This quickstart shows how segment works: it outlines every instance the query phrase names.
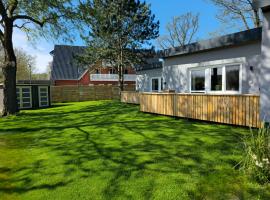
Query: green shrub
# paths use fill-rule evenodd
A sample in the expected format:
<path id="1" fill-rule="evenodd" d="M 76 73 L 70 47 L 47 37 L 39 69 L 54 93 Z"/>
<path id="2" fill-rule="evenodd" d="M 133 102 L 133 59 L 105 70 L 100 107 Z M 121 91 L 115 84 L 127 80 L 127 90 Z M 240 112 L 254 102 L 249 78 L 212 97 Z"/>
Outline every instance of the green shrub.
<path id="1" fill-rule="evenodd" d="M 243 162 L 242 169 L 243 169 L 260 183 L 264 184 L 265 183 L 269 183 L 270 181 L 270 131 L 269 127 L 265 128 L 262 128 L 255 131 L 251 129 L 251 134 L 245 137 L 244 142 L 245 154 Z"/>

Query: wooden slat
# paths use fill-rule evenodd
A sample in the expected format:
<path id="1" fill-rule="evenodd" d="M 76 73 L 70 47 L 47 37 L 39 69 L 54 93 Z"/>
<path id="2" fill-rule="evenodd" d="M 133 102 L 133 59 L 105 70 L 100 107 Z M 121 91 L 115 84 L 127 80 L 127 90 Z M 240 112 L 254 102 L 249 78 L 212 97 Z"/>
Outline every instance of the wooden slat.
<path id="1" fill-rule="evenodd" d="M 259 104 L 260 100 L 258 99 L 261 97 L 254 95 L 218 95 L 186 94 L 158 93 L 144 93 L 130 94 L 130 91 L 128 96 L 125 92 L 121 98 L 121 102 L 133 102 L 135 103 L 140 102 L 140 110 L 144 112 L 156 113 L 158 114 L 181 117 L 222 123 L 235 125 L 255 127 L 260 127 L 262 123 L 259 117 L 259 111 L 260 107 Z"/>

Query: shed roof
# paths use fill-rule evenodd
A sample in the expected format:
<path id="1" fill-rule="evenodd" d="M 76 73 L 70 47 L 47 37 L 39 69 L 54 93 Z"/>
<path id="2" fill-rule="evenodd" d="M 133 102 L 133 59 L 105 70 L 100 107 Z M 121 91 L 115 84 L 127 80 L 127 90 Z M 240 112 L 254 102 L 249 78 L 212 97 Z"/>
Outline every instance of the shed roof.
<path id="1" fill-rule="evenodd" d="M 207 40 L 201 41 L 187 45 L 179 47 L 167 49 L 161 52 L 161 56 L 165 58 L 169 57 L 182 55 L 212 50 L 215 49 L 228 47 L 241 45 L 246 44 L 257 41 L 261 41 L 262 35 L 262 28 L 257 28 L 249 30 L 248 30 L 231 34 Z"/>

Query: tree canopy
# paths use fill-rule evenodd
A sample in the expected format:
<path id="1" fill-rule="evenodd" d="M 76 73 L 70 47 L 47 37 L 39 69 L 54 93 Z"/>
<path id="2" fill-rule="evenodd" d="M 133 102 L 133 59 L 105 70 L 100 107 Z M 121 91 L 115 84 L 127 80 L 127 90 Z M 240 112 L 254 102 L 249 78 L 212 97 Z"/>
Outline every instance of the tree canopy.
<path id="1" fill-rule="evenodd" d="M 150 41 L 158 37 L 159 33 L 159 21 L 155 21 L 155 17 L 152 13 L 149 5 L 138 0 L 94 0 L 92 1 L 88 1 L 87 4 L 81 5 L 82 16 L 89 29 L 89 34 L 82 38 L 86 41 L 88 47 L 84 56 L 80 60 L 90 64 L 96 63 L 102 61 L 107 61 L 104 63 L 110 63 L 108 66 L 115 68 L 119 76 L 119 85 L 122 90 L 123 88 L 123 71 L 125 67 L 129 67 L 140 60 L 140 49 L 151 45 Z"/>
<path id="2" fill-rule="evenodd" d="M 41 36 L 47 38 L 59 38 L 59 37 L 67 39 L 74 37 L 62 37 L 74 33 L 73 28 L 79 28 L 81 24 L 77 23 L 79 19 L 78 3 L 77 3 L 72 0 L 36 0 L 32 1 L 26 0 L 0 0 L 0 41 L 4 51 L 4 61 L 2 66 L 3 76 L 4 106 L 3 115 L 15 114 L 18 111 L 16 99 L 16 81 L 17 61 L 13 46 L 13 32 L 15 27 L 26 33 L 30 39 Z"/>

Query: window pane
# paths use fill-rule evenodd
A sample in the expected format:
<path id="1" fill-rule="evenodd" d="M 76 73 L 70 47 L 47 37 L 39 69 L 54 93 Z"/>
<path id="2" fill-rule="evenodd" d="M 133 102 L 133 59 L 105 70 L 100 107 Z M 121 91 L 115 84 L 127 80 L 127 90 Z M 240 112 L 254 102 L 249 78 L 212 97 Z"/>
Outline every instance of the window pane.
<path id="1" fill-rule="evenodd" d="M 41 99 L 39 99 L 43 102 L 46 101 L 47 103 L 47 97 L 41 97 Z"/>
<path id="2" fill-rule="evenodd" d="M 161 84 L 160 82 L 161 86 L 161 90 L 163 90 L 163 78 L 161 78 Z"/>
<path id="3" fill-rule="evenodd" d="M 47 97 L 48 95 L 47 91 L 46 93 L 40 93 L 40 96 Z"/>
<path id="4" fill-rule="evenodd" d="M 25 93 L 29 93 L 30 92 L 30 88 L 22 88 L 22 92 Z"/>
<path id="5" fill-rule="evenodd" d="M 47 92 L 47 88 L 40 88 L 40 92 Z"/>
<path id="6" fill-rule="evenodd" d="M 158 91 L 158 81 L 159 83 L 158 79 L 152 79 L 152 91 Z"/>
<path id="7" fill-rule="evenodd" d="M 23 92 L 22 97 L 30 97 L 30 93 L 24 93 Z"/>
<path id="8" fill-rule="evenodd" d="M 48 104 L 48 102 L 41 102 L 41 106 L 47 106 Z"/>
<path id="9" fill-rule="evenodd" d="M 239 82 L 240 66 L 238 65 L 234 65 L 236 66 L 226 66 L 226 90 L 233 91 L 239 91 Z"/>
<path id="10" fill-rule="evenodd" d="M 221 91 L 222 89 L 222 68 L 212 68 L 211 71 L 211 90 L 214 91 Z"/>
<path id="11" fill-rule="evenodd" d="M 194 91 L 201 91 L 205 90 L 205 70 L 194 70 L 192 71 L 191 72 L 191 90 Z"/>

